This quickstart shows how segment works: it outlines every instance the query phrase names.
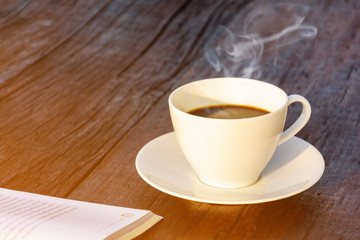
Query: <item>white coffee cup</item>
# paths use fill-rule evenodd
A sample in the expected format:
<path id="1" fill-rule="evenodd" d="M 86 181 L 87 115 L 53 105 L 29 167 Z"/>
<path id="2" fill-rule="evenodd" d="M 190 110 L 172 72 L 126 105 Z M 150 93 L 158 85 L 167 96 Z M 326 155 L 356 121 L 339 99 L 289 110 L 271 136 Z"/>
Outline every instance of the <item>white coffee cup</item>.
<path id="1" fill-rule="evenodd" d="M 266 82 L 241 78 L 215 78 L 197 81 L 184 85 L 173 91 L 169 97 L 169 104 L 171 119 L 176 136 L 184 155 L 202 182 L 211 186 L 223 188 L 237 188 L 249 186 L 257 181 L 262 171 L 270 160 L 278 145 L 282 144 L 300 131 L 309 120 L 311 113 L 311 106 L 305 98 L 299 95 L 287 95 L 284 91 L 276 86 Z M 256 117 L 239 119 L 217 119 L 193 115 L 187 112 L 197 108 L 225 104 L 230 104 L 252 106 L 267 110 L 271 113 Z M 302 106 L 302 112 L 297 120 L 287 130 L 283 132 L 288 106 L 295 102 L 300 102 Z"/>

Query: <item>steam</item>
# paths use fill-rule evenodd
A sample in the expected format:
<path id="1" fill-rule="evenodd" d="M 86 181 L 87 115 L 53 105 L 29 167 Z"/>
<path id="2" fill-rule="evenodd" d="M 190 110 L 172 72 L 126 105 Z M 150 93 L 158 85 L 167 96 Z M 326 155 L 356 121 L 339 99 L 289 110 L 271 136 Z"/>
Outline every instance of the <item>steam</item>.
<path id="1" fill-rule="evenodd" d="M 226 76 L 232 76 L 235 72 L 246 78 L 260 78 L 262 74 L 261 64 L 260 63 L 265 52 L 270 52 L 273 57 L 272 64 L 275 66 L 278 60 L 278 50 L 298 42 L 305 39 L 313 39 L 317 34 L 317 28 L 311 25 L 303 24 L 306 17 L 310 13 L 310 8 L 306 6 L 297 4 L 276 4 L 278 5 L 264 8 L 256 9 L 250 12 L 242 23 L 242 28 L 238 29 L 238 33 L 234 33 L 230 28 L 221 25 L 214 33 L 205 47 L 205 56 L 207 60 L 217 72 L 222 72 Z"/>

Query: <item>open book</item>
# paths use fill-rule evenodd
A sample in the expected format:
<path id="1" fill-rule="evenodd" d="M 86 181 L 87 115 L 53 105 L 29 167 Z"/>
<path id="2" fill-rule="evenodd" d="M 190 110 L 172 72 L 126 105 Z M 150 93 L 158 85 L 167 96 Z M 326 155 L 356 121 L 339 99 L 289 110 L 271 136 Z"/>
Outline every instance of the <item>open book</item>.
<path id="1" fill-rule="evenodd" d="M 149 211 L 98 204 L 59 198 L 11 190 L 0 188 L 0 240 L 50 240 L 48 239 L 56 240 L 75 240 L 126 239 L 131 239 L 139 235 L 159 221 L 162 217 L 156 215 Z"/>

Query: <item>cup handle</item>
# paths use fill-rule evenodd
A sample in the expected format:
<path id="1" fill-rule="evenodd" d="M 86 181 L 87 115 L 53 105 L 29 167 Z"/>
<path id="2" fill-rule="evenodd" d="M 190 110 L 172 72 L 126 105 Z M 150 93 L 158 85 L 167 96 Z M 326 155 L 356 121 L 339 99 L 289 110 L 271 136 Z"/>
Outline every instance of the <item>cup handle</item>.
<path id="1" fill-rule="evenodd" d="M 295 95 L 292 95 L 288 96 L 288 106 L 293 103 L 296 102 L 300 102 L 302 105 L 302 111 L 298 119 L 286 130 L 282 133 L 278 146 L 288 140 L 296 134 L 305 126 L 309 119 L 311 115 L 311 107 L 309 102 L 302 96 L 294 94 Z"/>

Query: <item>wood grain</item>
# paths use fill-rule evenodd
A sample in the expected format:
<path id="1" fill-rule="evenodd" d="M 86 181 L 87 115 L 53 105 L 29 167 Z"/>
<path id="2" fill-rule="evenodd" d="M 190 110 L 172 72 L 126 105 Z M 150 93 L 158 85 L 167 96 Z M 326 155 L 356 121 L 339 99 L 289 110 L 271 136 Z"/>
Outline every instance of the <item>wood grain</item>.
<path id="1" fill-rule="evenodd" d="M 137 152 L 150 140 L 172 130 L 167 103 L 170 92 L 183 84 L 198 79 L 223 76 L 211 67 L 204 57 L 204 47 L 219 25 L 236 28 L 250 11 L 261 6 L 265 2 L 256 1 L 21 1 L 0 2 L 0 187 L 127 207 L 149 209 L 165 218 L 138 239 L 358 239 L 360 235 L 359 217 L 360 177 L 359 123 L 360 109 L 360 5 L 358 1 L 302 1 L 313 9 L 305 21 L 317 27 L 318 35 L 314 40 L 302 42 L 281 51 L 281 67 L 265 68 L 261 79 L 282 87 L 288 94 L 297 93 L 309 99 L 313 109 L 311 120 L 298 136 L 312 144 L 323 154 L 326 164 L 325 173 L 319 182 L 307 191 L 287 199 L 261 204 L 230 206 L 201 203 L 175 198 L 150 187 L 137 174 L 134 163 Z M 300 110 L 296 107 L 290 109 L 289 122 L 295 119 Z"/>

